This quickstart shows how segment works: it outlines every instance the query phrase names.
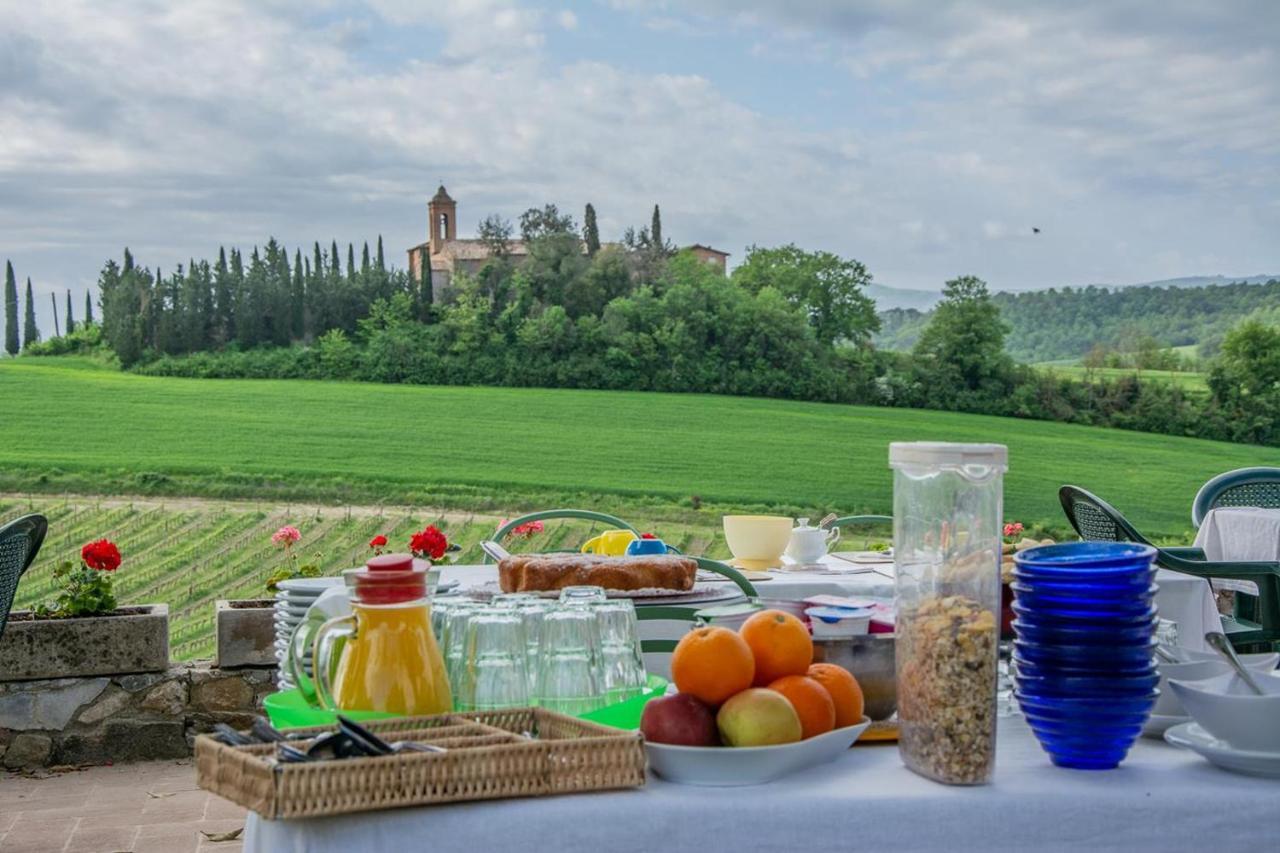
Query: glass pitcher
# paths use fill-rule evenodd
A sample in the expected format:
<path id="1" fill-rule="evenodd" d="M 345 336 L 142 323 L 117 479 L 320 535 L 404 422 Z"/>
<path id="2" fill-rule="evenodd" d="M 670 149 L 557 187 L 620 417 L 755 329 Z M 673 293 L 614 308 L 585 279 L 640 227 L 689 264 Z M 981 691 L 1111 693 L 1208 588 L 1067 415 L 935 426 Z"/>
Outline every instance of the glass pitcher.
<path id="1" fill-rule="evenodd" d="M 328 620 L 314 635 L 314 666 L 316 693 L 322 707 L 329 710 L 363 710 L 405 715 L 422 715 L 448 712 L 452 707 L 452 698 L 444 662 L 431 627 L 428 579 L 430 564 L 407 555 L 388 554 L 371 558 L 364 568 L 343 572 L 350 593 L 353 614 Z"/>
<path id="2" fill-rule="evenodd" d="M 1007 449 L 1001 444 L 891 443 L 890 467 L 894 469 L 894 540 L 896 619 L 896 667 L 901 759 L 908 768 L 931 779 L 950 784 L 981 784 L 991 780 L 995 758 L 997 666 L 1001 600 L 1002 482 L 1007 466 Z"/>

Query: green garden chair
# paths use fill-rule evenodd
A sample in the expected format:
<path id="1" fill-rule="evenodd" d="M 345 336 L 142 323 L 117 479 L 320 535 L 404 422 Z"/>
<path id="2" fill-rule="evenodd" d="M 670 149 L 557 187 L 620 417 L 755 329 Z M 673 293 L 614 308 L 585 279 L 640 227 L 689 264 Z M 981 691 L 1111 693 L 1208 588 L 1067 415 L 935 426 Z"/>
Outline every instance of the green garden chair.
<path id="1" fill-rule="evenodd" d="M 1223 617 L 1223 629 L 1235 647 L 1244 651 L 1268 651 L 1280 646 L 1280 562 L 1207 562 L 1203 550 L 1192 547 L 1164 548 L 1152 545 L 1157 549 L 1157 563 L 1160 567 L 1208 579 L 1219 578 L 1246 580 L 1257 584 L 1258 596 L 1239 593 L 1235 595 L 1235 609 L 1232 617 Z M 1059 490 L 1059 499 L 1068 520 L 1082 539 L 1094 541 L 1132 542 L 1151 545 L 1122 514 L 1102 499 L 1079 487 L 1068 485 Z"/>
<path id="2" fill-rule="evenodd" d="M 20 578 L 34 560 L 42 545 L 47 533 L 47 519 L 38 513 L 16 519 L 0 528 L 0 636 L 2 638 Z"/>
<path id="3" fill-rule="evenodd" d="M 842 533 L 845 527 L 869 526 L 879 524 L 887 524 L 892 528 L 893 517 L 885 515 L 865 514 L 867 515 L 853 515 L 840 517 L 831 522 L 830 527 L 841 529 Z"/>
<path id="4" fill-rule="evenodd" d="M 1251 467 L 1233 470 L 1213 477 L 1200 488 L 1193 502 L 1192 513 L 1193 524 L 1198 529 L 1209 510 L 1220 507 L 1245 507 L 1280 508 L 1280 468 L 1270 467 Z"/>

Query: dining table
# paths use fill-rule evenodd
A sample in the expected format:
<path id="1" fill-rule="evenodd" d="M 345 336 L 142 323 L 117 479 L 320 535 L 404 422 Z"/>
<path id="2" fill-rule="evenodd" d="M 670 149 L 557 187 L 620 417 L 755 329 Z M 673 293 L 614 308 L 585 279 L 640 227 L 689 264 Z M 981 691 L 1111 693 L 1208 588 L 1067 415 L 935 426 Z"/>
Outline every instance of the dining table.
<path id="1" fill-rule="evenodd" d="M 1136 851 L 1213 850 L 1217 852 L 1275 850 L 1274 809 L 1280 798 L 1280 780 L 1237 775 L 1214 768 L 1200 757 L 1157 740 L 1138 739 L 1119 768 L 1105 771 L 1068 770 L 1053 766 L 1020 716 L 999 717 L 994 779 L 991 784 L 967 787 L 944 786 L 907 771 L 894 744 L 857 744 L 831 762 L 753 787 L 699 787 L 669 783 L 649 772 L 644 787 L 586 794 L 471 802 L 292 820 L 266 820 L 251 812 L 244 833 L 245 853 L 362 853 L 366 851 L 496 851 L 500 850 L 650 852 L 668 850 L 735 853 L 815 850 L 954 851 Z"/>

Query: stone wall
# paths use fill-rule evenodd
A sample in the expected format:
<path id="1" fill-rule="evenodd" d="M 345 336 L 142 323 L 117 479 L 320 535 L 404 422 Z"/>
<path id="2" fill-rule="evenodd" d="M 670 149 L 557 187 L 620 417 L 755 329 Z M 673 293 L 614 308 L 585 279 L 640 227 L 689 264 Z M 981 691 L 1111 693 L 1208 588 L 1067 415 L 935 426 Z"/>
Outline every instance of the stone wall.
<path id="1" fill-rule="evenodd" d="M 247 728 L 261 708 L 264 695 L 274 691 L 274 668 L 216 669 L 207 662 L 171 665 L 168 671 L 129 675 L 0 682 L 0 764 L 9 769 L 44 766 L 90 764 L 185 757 L 190 755 L 195 735 L 210 730 L 215 723 L 225 722 L 237 728 Z"/>

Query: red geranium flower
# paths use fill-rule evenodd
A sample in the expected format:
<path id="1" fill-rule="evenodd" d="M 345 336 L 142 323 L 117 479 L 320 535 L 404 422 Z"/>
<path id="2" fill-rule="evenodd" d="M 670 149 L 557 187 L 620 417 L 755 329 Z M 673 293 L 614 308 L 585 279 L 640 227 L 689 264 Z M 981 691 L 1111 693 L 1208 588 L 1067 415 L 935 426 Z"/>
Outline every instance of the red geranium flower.
<path id="1" fill-rule="evenodd" d="M 84 545 L 81 552 L 82 561 L 90 568 L 100 571 L 114 572 L 121 563 L 121 555 L 116 545 L 107 539 L 100 539 Z"/>
<path id="2" fill-rule="evenodd" d="M 436 560 L 441 558 L 448 548 L 448 541 L 444 534 L 433 525 L 411 536 L 410 549 L 415 555 L 427 559 Z"/>
<path id="3" fill-rule="evenodd" d="M 388 540 L 385 535 L 379 534 L 372 538 L 369 543 L 369 548 L 380 548 L 385 546 L 388 544 Z"/>
<path id="4" fill-rule="evenodd" d="M 534 534 L 543 532 L 544 526 L 543 521 L 531 521 L 517 526 L 511 531 L 513 535 L 528 538 L 532 537 Z"/>

